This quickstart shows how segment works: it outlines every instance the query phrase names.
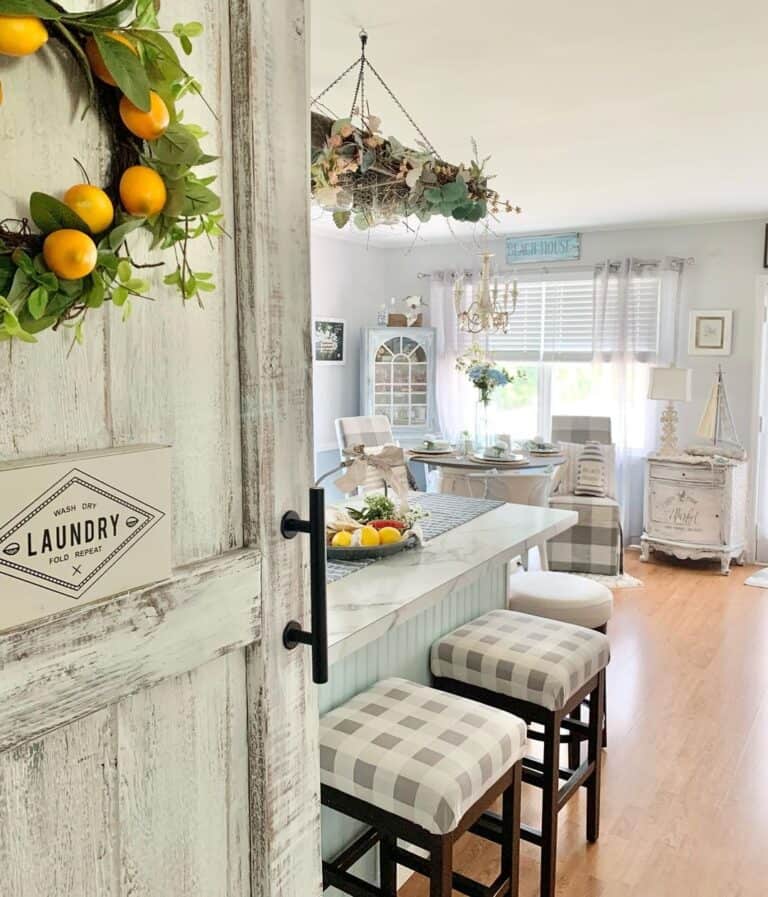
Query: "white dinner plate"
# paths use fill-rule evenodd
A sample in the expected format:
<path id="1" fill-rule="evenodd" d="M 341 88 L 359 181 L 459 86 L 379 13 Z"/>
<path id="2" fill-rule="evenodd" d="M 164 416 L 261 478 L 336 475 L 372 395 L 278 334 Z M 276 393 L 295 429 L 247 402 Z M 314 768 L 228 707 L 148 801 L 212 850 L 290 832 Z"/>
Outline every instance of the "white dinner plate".
<path id="1" fill-rule="evenodd" d="M 525 466 L 529 464 L 528 460 L 524 455 L 516 454 L 512 454 L 503 458 L 491 458 L 478 454 L 473 454 L 472 459 L 476 462 L 493 465 L 514 466 Z"/>

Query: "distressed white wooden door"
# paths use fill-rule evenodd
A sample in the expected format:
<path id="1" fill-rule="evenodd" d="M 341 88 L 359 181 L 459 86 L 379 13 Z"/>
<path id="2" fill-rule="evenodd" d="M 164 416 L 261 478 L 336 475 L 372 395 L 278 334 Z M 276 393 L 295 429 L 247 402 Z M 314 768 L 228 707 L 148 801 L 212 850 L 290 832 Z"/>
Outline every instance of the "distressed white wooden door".
<path id="1" fill-rule="evenodd" d="M 304 0 L 162 0 L 162 22 L 201 20 L 206 30 L 189 62 L 217 116 L 191 101 L 187 118 L 207 128 L 230 238 L 194 249 L 193 265 L 213 272 L 218 288 L 203 311 L 184 307 L 156 274 L 151 290 L 159 301 L 136 307 L 127 325 L 109 308 L 87 318 L 84 345 L 69 353 L 71 333 L 45 334 L 37 346 L 0 343 L 0 456 L 9 459 L 152 441 L 173 445 L 173 577 L 170 581 L 0 632 L 0 897 L 318 897 L 320 885 L 316 691 L 310 682 L 308 650 L 284 651 L 281 629 L 292 618 L 309 624 L 306 546 L 279 536 L 280 516 L 291 507 L 304 512 L 311 468 L 311 380 L 308 266 L 306 41 Z M 92 173 L 103 171 L 105 142 L 91 116 L 82 123 L 70 87 L 79 77 L 52 43 L 33 58 L 0 63 L 5 100 L 0 113 L 0 217 L 21 217 L 32 189 L 58 194 L 79 179 L 72 157 L 80 159 Z M 68 0 L 69 9 L 104 5 L 96 0 Z"/>

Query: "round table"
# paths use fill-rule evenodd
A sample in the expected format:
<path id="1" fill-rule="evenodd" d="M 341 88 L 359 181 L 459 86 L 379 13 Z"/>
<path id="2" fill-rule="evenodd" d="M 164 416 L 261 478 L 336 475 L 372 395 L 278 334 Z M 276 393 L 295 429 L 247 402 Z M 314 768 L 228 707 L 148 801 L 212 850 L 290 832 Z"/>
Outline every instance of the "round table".
<path id="1" fill-rule="evenodd" d="M 565 456 L 559 454 L 542 456 L 532 455 L 525 452 L 517 452 L 527 457 L 528 463 L 523 466 L 511 466 L 496 463 L 490 460 L 484 462 L 476 461 L 466 456 L 458 456 L 454 451 L 442 454 L 422 453 L 411 449 L 408 453 L 408 460 L 438 467 L 443 467 L 478 472 L 495 470 L 509 474 L 520 473 L 538 469 L 560 466 L 566 462 Z"/>

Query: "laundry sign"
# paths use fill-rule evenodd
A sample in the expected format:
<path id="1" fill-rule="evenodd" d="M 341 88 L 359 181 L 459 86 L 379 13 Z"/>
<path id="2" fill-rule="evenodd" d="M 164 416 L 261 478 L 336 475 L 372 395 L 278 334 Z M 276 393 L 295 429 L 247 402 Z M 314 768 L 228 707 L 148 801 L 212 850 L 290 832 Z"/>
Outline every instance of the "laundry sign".
<path id="1" fill-rule="evenodd" d="M 0 629 L 159 580 L 170 576 L 170 451 L 169 447 L 140 445 L 104 451 L 0 463 Z"/>

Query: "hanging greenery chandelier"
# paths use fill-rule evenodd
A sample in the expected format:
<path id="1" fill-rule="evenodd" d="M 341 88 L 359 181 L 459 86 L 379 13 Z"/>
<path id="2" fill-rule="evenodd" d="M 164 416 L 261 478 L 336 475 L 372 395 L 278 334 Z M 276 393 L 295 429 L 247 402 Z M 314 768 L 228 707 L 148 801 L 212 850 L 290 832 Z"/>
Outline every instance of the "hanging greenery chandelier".
<path id="1" fill-rule="evenodd" d="M 459 221 L 478 222 L 487 216 L 508 212 L 520 213 L 520 208 L 501 198 L 489 185 L 491 177 L 484 169 L 489 157 L 480 159 L 473 139 L 474 158 L 469 164 L 446 163 L 366 56 L 368 34 L 361 30 L 361 55 L 312 100 L 312 138 L 311 193 L 318 205 L 332 213 L 337 227 L 342 228 L 350 222 L 362 231 L 381 223 L 396 224 L 414 215 L 423 223 L 436 216 Z M 367 99 L 366 73 L 372 75 L 419 135 L 414 149 L 394 137 L 383 137 L 380 118 L 370 112 Z M 348 117 L 339 118 L 322 102 L 328 92 L 356 70 L 357 76 Z"/>
<path id="2" fill-rule="evenodd" d="M 466 292 L 466 279 L 463 273 L 454 280 L 453 297 L 459 330 L 474 334 L 484 333 L 509 333 L 510 319 L 516 310 L 518 297 L 517 282 L 500 284 L 497 276 L 491 285 L 491 263 L 494 253 L 482 252 L 480 280 L 477 289 L 472 291 L 471 301 L 465 308 Z"/>

